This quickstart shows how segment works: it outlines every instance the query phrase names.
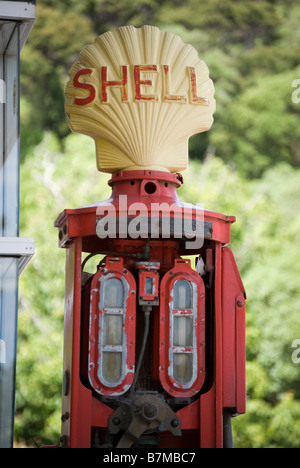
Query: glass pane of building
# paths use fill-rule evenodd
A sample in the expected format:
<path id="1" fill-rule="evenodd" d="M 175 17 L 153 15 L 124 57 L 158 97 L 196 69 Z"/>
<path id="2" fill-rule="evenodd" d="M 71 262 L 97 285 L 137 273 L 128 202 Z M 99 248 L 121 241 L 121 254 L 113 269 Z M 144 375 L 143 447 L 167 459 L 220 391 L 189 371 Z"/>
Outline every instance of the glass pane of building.
<path id="1" fill-rule="evenodd" d="M 0 257 L 0 287 L 1 291 L 0 296 L 0 447 L 12 447 L 14 403 L 14 398 L 12 398 L 15 381 L 16 349 L 17 317 L 17 299 L 18 277 L 18 266 L 19 258 Z"/>
<path id="2" fill-rule="evenodd" d="M 3 145 L 4 152 L 3 152 L 0 171 L 3 185 L 2 195 L 0 201 L 2 205 L 2 217 L 1 236 L 18 237 L 19 197 L 19 102 L 19 25 L 15 24 L 10 40 L 2 59 L 2 65 L 6 94 L 6 102 L 1 105 L 4 109 L 3 122 L 4 120 Z M 7 27 L 7 22 L 3 27 Z"/>
<path id="3" fill-rule="evenodd" d="M 19 196 L 19 75 L 19 24 L 10 22 L 2 22 L 1 32 L 7 36 L 11 33 L 5 51 L 1 58 L 1 74 L 4 83 L 5 95 L 1 105 L 2 135 L 2 148 L 0 164 L 0 178 L 2 185 L 0 193 L 1 219 L 1 236 L 18 237 Z M 18 287 L 18 258 L 6 257 L 0 257 L 0 335 L 2 355 L 0 361 L 0 447 L 12 447 L 14 403 L 14 398 L 11 398 L 14 392 L 16 356 L 17 307 Z M 9 394 L 11 399 L 6 398 Z"/>
<path id="4" fill-rule="evenodd" d="M 17 337 L 18 287 L 18 278 L 21 264 L 24 265 L 24 260 L 21 253 L 22 247 L 19 236 L 19 173 L 20 169 L 19 152 L 19 128 L 20 124 L 19 113 L 19 89 L 20 73 L 19 68 L 20 52 L 32 26 L 35 16 L 35 6 L 33 1 L 27 2 L 0 1 L 0 447 L 13 447 L 13 439 L 14 405 Z"/>

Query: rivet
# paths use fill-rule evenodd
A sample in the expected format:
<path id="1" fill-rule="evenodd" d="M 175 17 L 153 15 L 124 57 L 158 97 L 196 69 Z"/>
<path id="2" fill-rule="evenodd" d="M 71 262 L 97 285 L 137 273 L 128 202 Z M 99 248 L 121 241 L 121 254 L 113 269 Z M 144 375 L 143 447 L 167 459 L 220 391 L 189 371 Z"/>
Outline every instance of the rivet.
<path id="1" fill-rule="evenodd" d="M 178 419 L 173 419 L 171 422 L 171 426 L 174 427 L 174 428 L 179 426 L 179 422 Z"/>

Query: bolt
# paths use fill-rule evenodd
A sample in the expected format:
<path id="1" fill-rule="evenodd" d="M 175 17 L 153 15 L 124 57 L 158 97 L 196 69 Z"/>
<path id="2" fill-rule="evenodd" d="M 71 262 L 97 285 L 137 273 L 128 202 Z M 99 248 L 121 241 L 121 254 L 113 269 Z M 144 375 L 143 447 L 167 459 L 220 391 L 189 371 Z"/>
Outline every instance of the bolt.
<path id="1" fill-rule="evenodd" d="M 244 303 L 242 301 L 238 300 L 237 302 L 237 306 L 239 307 L 243 307 Z"/>
<path id="2" fill-rule="evenodd" d="M 175 428 L 179 426 L 179 422 L 178 419 L 173 419 L 171 422 L 171 426 Z"/>
<path id="3" fill-rule="evenodd" d="M 112 423 L 115 425 L 119 425 L 121 421 L 119 417 L 115 417 L 112 419 Z"/>
<path id="4" fill-rule="evenodd" d="M 158 408 L 154 405 L 150 403 L 146 403 L 143 407 L 142 410 L 142 414 L 144 418 L 148 420 L 152 420 L 156 418 L 158 413 Z"/>
<path id="5" fill-rule="evenodd" d="M 64 422 L 69 419 L 70 415 L 69 412 L 64 413 L 61 417 L 61 421 Z"/>

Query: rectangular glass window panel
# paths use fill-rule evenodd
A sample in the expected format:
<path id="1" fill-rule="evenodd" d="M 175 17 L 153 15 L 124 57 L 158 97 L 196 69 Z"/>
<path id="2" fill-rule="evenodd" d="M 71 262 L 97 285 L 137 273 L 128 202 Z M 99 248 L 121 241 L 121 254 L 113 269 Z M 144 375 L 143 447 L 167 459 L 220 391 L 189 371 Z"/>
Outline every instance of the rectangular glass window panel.
<path id="1" fill-rule="evenodd" d="M 145 294 L 148 295 L 153 295 L 154 293 L 153 288 L 153 284 L 154 278 L 152 277 L 146 277 Z"/>
<path id="2" fill-rule="evenodd" d="M 122 282 L 122 281 L 117 278 L 112 278 L 108 280 L 107 281 L 105 285 L 104 298 L 104 307 L 107 308 L 121 308 L 123 307 L 124 299 L 124 288 Z"/>
<path id="3" fill-rule="evenodd" d="M 173 316 L 173 346 L 185 347 L 186 346 L 193 347 L 193 318 L 190 316 Z"/>
<path id="4" fill-rule="evenodd" d="M 185 309 L 191 309 L 192 307 L 192 298 L 191 285 L 189 281 L 185 280 L 181 280 L 175 282 L 173 290 L 173 297 L 174 307 L 172 307 L 176 310 Z"/>
<path id="5" fill-rule="evenodd" d="M 193 353 L 173 353 L 173 376 L 176 381 L 181 384 L 186 384 L 192 379 L 193 373 Z"/>
<path id="6" fill-rule="evenodd" d="M 111 384 L 116 384 L 120 379 L 122 375 L 122 353 L 118 352 L 103 352 L 102 365 L 102 374 L 105 381 Z"/>
<path id="7" fill-rule="evenodd" d="M 19 260 L 16 258 L 4 257 L 0 257 L 0 448 L 12 447 L 13 443 L 14 394 L 15 386 L 16 349 L 17 327 L 17 311 L 18 289 L 18 266 Z"/>
<path id="8" fill-rule="evenodd" d="M 4 108 L 3 123 L 3 139 L 2 143 L 3 147 L 2 158 L 0 162 L 0 170 L 2 173 L 3 190 L 2 195 L 2 236 L 8 236 L 13 237 L 18 235 L 19 197 L 19 26 L 15 23 L 13 32 L 9 40 L 8 45 L 2 58 L 2 73 L 5 84 L 6 98 L 6 105 L 0 104 Z"/>
<path id="9" fill-rule="evenodd" d="M 19 24 L 13 21 L 0 21 L 0 62 L 1 96 L 0 109 L 0 237 L 17 237 L 19 229 L 19 88 L 19 59 L 20 47 Z M 0 257 L 0 402 L 0 448 L 12 447 L 13 441 L 14 402 L 15 386 L 16 352 L 17 322 L 18 274 L 19 258 L 5 257 Z"/>
<path id="10" fill-rule="evenodd" d="M 103 317 L 103 346 L 110 345 L 122 345 L 123 331 L 123 315 L 113 315 L 105 313 Z"/>

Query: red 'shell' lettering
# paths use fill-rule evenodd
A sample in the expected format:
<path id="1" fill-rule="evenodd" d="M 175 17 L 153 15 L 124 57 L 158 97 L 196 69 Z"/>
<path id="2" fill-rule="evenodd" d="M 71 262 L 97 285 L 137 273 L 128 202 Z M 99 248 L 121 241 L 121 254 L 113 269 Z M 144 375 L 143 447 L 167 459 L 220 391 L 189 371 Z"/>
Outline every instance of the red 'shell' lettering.
<path id="1" fill-rule="evenodd" d="M 84 89 L 89 91 L 89 95 L 85 98 L 75 98 L 74 104 L 81 105 L 81 106 L 86 105 L 93 101 L 95 99 L 96 93 L 94 86 L 92 84 L 86 83 L 79 81 L 80 76 L 89 75 L 93 72 L 91 71 L 93 70 L 85 68 L 87 69 L 82 69 L 77 72 L 74 77 L 73 82 L 74 87 L 81 89 Z"/>
<path id="2" fill-rule="evenodd" d="M 108 101 L 107 92 L 107 88 L 110 87 L 121 87 L 122 91 L 122 101 L 127 103 L 128 99 L 128 93 L 127 89 L 128 83 L 128 75 L 127 66 L 123 66 L 121 67 L 122 73 L 122 77 L 121 81 L 108 81 L 107 78 L 107 68 L 108 67 L 104 66 L 101 69 L 101 82 L 102 98 L 102 102 L 106 102 Z"/>
<path id="3" fill-rule="evenodd" d="M 171 102 L 186 103 L 187 101 L 187 97 L 183 95 L 176 95 L 170 94 L 169 87 L 170 89 L 170 83 L 169 66 L 167 65 L 163 65 L 164 75 L 165 79 L 164 83 L 165 87 L 165 94 L 164 99 L 167 101 Z"/>
<path id="4" fill-rule="evenodd" d="M 161 74 L 159 65 L 134 65 L 132 74 L 133 82 L 133 100 L 136 102 L 160 102 L 179 103 L 183 104 L 190 103 L 196 105 L 209 106 L 209 99 L 205 97 L 201 97 L 197 95 L 197 77 L 195 67 L 187 67 L 187 72 L 189 80 L 189 88 L 186 94 L 175 94 L 172 90 L 171 79 L 169 65 L 161 65 Z M 129 96 L 128 89 L 129 79 L 128 66 L 124 64 L 121 68 L 121 76 L 116 79 L 108 79 L 109 71 L 107 66 L 101 67 L 100 74 L 100 102 L 105 104 L 109 102 L 109 93 L 111 93 L 111 88 L 121 88 L 121 99 L 124 103 L 129 102 Z M 87 90 L 88 94 L 86 97 L 75 97 L 74 104 L 82 106 L 92 103 L 96 97 L 96 90 L 94 85 L 78 79 L 83 76 L 87 75 L 91 75 L 98 70 L 85 68 L 78 71 L 75 75 L 73 80 L 73 84 L 75 88 Z M 143 88 L 154 88 L 153 79 L 143 79 L 142 73 L 161 75 L 162 83 L 162 90 L 161 94 L 148 92 L 144 91 Z"/>
<path id="5" fill-rule="evenodd" d="M 152 86 L 152 81 L 150 80 L 141 80 L 141 72 L 157 72 L 157 65 L 138 65 L 134 66 L 134 72 L 135 94 L 135 100 L 138 101 L 154 101 L 158 102 L 159 100 L 158 95 L 154 94 L 141 94 L 141 86 Z"/>

